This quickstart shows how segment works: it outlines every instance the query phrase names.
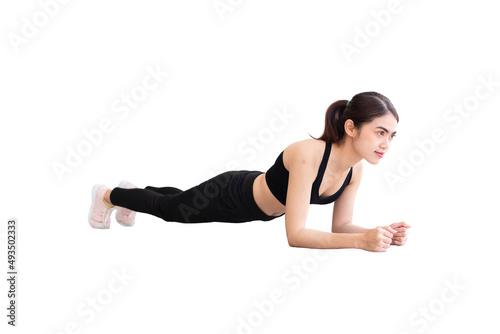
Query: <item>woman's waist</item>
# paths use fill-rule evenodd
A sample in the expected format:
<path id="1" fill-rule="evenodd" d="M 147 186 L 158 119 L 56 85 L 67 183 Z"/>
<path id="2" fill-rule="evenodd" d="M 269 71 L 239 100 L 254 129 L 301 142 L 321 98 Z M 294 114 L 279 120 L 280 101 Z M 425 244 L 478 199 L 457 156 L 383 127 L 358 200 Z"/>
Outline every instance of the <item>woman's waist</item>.
<path id="1" fill-rule="evenodd" d="M 285 206 L 273 195 L 268 186 L 265 179 L 265 173 L 262 173 L 255 178 L 253 185 L 253 191 L 254 199 L 257 204 L 261 210 L 265 213 L 270 216 L 280 216 L 284 214 L 285 210 Z"/>

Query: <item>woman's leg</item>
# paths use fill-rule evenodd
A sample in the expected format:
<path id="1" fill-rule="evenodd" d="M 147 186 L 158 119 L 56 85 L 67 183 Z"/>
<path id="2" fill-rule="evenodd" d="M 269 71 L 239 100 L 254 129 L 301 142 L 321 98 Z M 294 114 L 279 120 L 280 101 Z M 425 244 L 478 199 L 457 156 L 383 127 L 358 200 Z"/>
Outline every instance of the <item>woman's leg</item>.
<path id="1" fill-rule="evenodd" d="M 164 187 L 158 188 L 150 186 L 148 186 L 144 189 L 155 191 L 154 192 L 164 195 L 175 195 L 183 192 L 182 190 L 174 187 Z"/>
<path id="2" fill-rule="evenodd" d="M 144 189 L 153 191 L 159 194 L 166 195 L 173 195 L 178 194 L 183 192 L 182 190 L 174 187 L 163 187 L 159 188 L 150 186 L 146 186 Z M 110 194 L 112 190 L 113 189 L 109 189 L 105 192 L 104 197 L 104 201 L 108 204 L 109 204 L 113 205 L 110 199 Z M 136 187 L 132 189 L 140 189 Z M 118 187 L 121 188 L 123 187 Z"/>
<path id="3" fill-rule="evenodd" d="M 185 191 L 172 187 L 166 187 L 158 188 L 149 186 L 144 189 L 126 189 L 117 187 L 112 190 L 107 192 L 104 199 L 117 206 L 126 208 L 135 211 L 154 215 L 167 221 L 171 221 L 187 223 L 193 223 L 217 221 L 229 221 L 229 217 L 227 217 L 227 210 L 234 209 L 227 189 L 233 172 L 225 172 L 192 188 Z"/>
<path id="4" fill-rule="evenodd" d="M 260 210 L 254 200 L 252 187 L 254 179 L 262 172 L 254 171 L 230 171 L 218 175 L 200 184 L 185 191 L 171 187 L 158 188 L 154 187 L 147 187 L 143 189 L 132 189 L 114 188 L 109 194 L 109 201 L 114 205 L 136 211 L 151 214 L 168 221 L 187 223 L 218 222 L 231 222 L 236 223 L 257 220 L 270 220 L 276 218 L 267 215 Z"/>
<path id="5" fill-rule="evenodd" d="M 163 197 L 168 196 L 160 194 L 151 190 L 137 188 L 129 189 L 117 187 L 108 191 L 104 198 L 105 202 L 109 200 L 111 204 L 128 209 L 133 211 L 152 214 L 161 218 L 161 214 L 158 210 L 159 204 Z"/>

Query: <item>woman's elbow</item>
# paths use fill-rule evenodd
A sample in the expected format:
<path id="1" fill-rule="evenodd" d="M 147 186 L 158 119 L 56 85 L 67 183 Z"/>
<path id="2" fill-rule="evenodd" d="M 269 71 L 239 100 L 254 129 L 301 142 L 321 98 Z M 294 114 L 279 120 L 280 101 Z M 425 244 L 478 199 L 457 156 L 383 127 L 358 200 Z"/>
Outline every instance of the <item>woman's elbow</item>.
<path id="1" fill-rule="evenodd" d="M 287 237 L 288 243 L 290 247 L 302 247 L 300 241 L 299 236 L 298 238 L 298 233 L 293 233 L 295 234 L 288 234 Z"/>

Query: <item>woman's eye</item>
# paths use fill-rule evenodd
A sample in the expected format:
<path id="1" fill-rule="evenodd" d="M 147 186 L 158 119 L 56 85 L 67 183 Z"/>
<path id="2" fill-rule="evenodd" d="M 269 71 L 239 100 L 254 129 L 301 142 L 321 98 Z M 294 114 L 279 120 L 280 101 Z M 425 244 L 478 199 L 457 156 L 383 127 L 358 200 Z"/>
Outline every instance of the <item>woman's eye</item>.
<path id="1" fill-rule="evenodd" d="M 384 133 L 383 131 L 379 131 L 378 134 L 382 136 Z"/>

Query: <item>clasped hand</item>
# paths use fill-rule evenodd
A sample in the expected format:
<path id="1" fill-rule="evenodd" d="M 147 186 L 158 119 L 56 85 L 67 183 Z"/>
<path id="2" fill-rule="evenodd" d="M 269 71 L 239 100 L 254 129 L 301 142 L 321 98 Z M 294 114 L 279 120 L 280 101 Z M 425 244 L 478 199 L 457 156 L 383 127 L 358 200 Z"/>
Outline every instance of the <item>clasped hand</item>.
<path id="1" fill-rule="evenodd" d="M 409 231 L 408 230 L 411 226 L 403 222 L 397 222 L 399 223 L 394 223 L 388 226 L 380 226 L 373 229 L 368 230 L 364 235 L 365 242 L 364 249 L 370 251 L 380 252 L 384 252 L 392 245 L 403 246 L 406 242 L 408 235 Z"/>

